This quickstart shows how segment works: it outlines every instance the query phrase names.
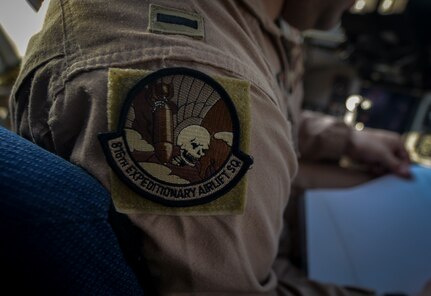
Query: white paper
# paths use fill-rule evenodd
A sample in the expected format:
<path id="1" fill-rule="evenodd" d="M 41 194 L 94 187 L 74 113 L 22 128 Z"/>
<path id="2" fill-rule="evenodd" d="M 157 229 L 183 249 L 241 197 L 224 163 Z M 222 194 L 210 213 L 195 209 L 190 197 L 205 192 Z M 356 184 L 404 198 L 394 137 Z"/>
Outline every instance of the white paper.
<path id="1" fill-rule="evenodd" d="M 414 180 L 408 181 L 392 176 L 386 176 L 354 188 L 331 190 L 309 190 L 305 196 L 307 252 L 309 275 L 311 279 L 343 285 L 354 285 L 375 289 L 379 294 L 399 292 L 414 295 L 420 291 L 426 281 L 431 280 L 431 169 L 417 166 L 412 168 Z"/>

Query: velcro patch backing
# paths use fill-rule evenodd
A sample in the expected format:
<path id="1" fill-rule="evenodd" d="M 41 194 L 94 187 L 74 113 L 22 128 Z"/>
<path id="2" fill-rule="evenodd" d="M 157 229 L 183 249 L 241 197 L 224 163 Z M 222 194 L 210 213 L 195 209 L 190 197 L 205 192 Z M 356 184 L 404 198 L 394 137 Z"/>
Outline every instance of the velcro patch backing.
<path id="1" fill-rule="evenodd" d="M 203 17 L 197 14 L 170 8 L 162 7 L 154 4 L 150 4 L 148 29 L 150 32 L 166 34 L 179 34 L 191 37 L 198 39 L 204 39 L 204 22 Z"/>
<path id="2" fill-rule="evenodd" d="M 249 82 L 223 77 L 209 77 L 200 72 L 183 68 L 168 68 L 155 72 L 127 69 L 110 69 L 108 85 L 108 120 L 110 133 L 99 136 L 111 168 L 111 193 L 115 207 L 119 212 L 176 215 L 215 215 L 240 214 L 244 211 L 247 183 L 247 171 L 252 162 L 248 154 L 250 134 Z"/>

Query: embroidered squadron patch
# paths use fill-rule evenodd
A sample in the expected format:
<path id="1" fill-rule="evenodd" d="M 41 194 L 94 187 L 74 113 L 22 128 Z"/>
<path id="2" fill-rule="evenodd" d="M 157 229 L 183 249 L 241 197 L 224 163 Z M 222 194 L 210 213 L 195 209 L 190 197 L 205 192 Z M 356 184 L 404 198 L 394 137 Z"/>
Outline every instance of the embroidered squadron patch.
<path id="1" fill-rule="evenodd" d="M 240 122 L 235 105 L 226 90 L 214 79 L 200 72 L 184 68 L 166 68 L 148 75 L 137 83 L 129 92 L 122 106 L 121 114 L 118 120 L 116 132 L 98 135 L 111 168 L 118 177 L 139 195 L 153 202 L 171 207 L 185 207 L 206 204 L 223 196 L 238 184 L 252 163 L 251 157 L 240 151 Z"/>

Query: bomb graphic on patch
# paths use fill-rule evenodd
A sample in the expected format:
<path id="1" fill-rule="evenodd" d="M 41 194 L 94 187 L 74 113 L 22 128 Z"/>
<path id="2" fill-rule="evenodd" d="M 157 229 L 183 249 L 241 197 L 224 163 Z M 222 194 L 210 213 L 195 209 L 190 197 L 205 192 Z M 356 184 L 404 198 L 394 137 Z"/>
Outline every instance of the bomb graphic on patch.
<path id="1" fill-rule="evenodd" d="M 101 135 L 101 140 L 111 165 L 124 182 L 128 183 L 136 191 L 148 199 L 170 206 L 189 206 L 210 202 L 231 189 L 243 176 L 252 162 L 250 157 L 239 150 L 239 121 L 235 106 L 226 91 L 212 78 L 198 71 L 182 68 L 167 68 L 150 74 L 136 84 L 129 94 L 124 104 L 117 132 Z"/>

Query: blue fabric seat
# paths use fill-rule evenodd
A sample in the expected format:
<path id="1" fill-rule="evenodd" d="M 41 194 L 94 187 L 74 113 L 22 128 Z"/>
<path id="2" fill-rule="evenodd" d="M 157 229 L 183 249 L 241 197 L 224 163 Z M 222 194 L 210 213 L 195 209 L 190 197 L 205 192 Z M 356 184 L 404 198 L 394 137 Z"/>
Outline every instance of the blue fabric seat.
<path id="1" fill-rule="evenodd" d="M 15 293 L 29 292 L 33 295 L 142 295 L 143 291 L 134 271 L 125 259 L 117 237 L 108 219 L 111 203 L 109 193 L 101 184 L 82 169 L 24 139 L 0 126 L 0 264 L 2 271 L 3 291 L 8 283 Z M 12 286 L 11 281 L 17 279 L 20 284 Z"/>

